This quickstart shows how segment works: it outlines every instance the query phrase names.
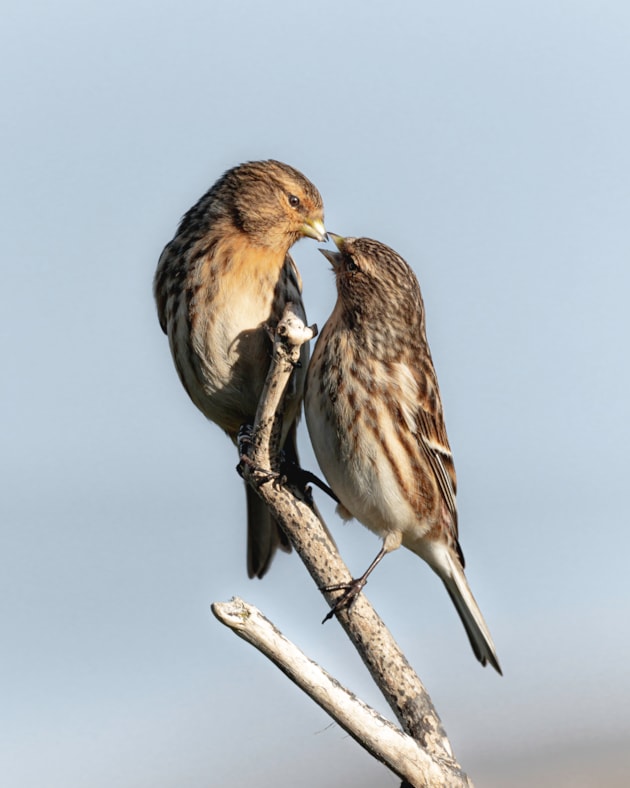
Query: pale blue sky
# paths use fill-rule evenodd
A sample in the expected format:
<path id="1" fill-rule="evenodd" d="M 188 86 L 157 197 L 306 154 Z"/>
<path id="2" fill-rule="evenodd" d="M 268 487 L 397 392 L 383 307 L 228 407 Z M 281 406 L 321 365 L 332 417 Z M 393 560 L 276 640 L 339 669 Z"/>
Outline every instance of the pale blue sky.
<path id="1" fill-rule="evenodd" d="M 401 551 L 385 559 L 366 590 L 431 692 L 459 760 L 479 786 L 579 785 L 570 765 L 581 752 L 585 787 L 597 760 L 630 772 L 627 744 L 630 727 L 629 534 L 627 507 L 630 308 L 630 6 L 623 2 L 332 2 L 195 2 L 4 2 L 0 29 L 2 314 L 0 611 L 3 631 L 0 661 L 3 783 L 18 788 L 238 788 L 246 786 L 398 785 L 391 777 L 264 659 L 213 620 L 209 603 L 238 595 L 257 605 L 295 642 L 364 699 L 385 707 L 336 622 L 320 626 L 326 606 L 297 558 L 280 555 L 264 582 L 246 579 L 244 498 L 230 442 L 195 410 L 180 387 L 152 304 L 151 281 L 158 256 L 184 212 L 226 168 L 246 159 L 277 157 L 301 169 L 323 192 L 329 230 L 378 238 L 404 255 L 418 274 L 460 482 L 460 526 L 470 582 L 492 631 L 506 676 L 479 667 L 440 581 L 414 556 Z M 323 325 L 334 300 L 334 282 L 314 241 L 296 246 L 310 319 Z M 343 556 L 356 573 L 373 557 L 379 542 L 358 524 L 342 525 L 327 502 L 321 503 Z M 299 437 L 304 464 L 315 467 L 304 426 Z"/>

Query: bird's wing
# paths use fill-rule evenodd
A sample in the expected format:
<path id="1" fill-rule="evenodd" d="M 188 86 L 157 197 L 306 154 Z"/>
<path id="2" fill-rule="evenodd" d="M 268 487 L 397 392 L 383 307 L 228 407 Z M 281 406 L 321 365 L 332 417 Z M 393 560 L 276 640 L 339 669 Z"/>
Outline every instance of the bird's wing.
<path id="1" fill-rule="evenodd" d="M 303 284 L 301 276 L 299 271 L 291 255 L 287 252 L 285 259 L 285 267 L 295 286 L 300 294 L 302 293 Z"/>
<path id="2" fill-rule="evenodd" d="M 456 478 L 452 454 L 447 442 L 441 411 L 438 417 L 421 407 L 417 413 L 418 435 L 419 441 L 433 471 L 449 511 L 457 518 L 456 501 Z M 443 431 L 443 436 L 439 434 Z"/>
<path id="3" fill-rule="evenodd" d="M 409 386 L 403 388 L 401 403 L 406 413 L 405 419 L 415 434 L 420 448 L 427 460 L 452 520 L 452 535 L 456 542 L 458 537 L 456 495 L 457 483 L 455 469 L 446 431 L 437 380 L 430 358 L 427 358 L 424 364 L 414 364 L 413 368 L 403 364 L 404 374 L 399 373 L 399 379 L 414 380 L 413 395 Z"/>
<path id="4" fill-rule="evenodd" d="M 168 294 L 167 282 L 170 268 L 172 266 L 171 257 L 173 253 L 172 248 L 173 244 L 171 241 L 164 249 L 160 257 L 154 279 L 153 287 L 160 326 L 165 334 L 168 332 L 166 309 Z"/>

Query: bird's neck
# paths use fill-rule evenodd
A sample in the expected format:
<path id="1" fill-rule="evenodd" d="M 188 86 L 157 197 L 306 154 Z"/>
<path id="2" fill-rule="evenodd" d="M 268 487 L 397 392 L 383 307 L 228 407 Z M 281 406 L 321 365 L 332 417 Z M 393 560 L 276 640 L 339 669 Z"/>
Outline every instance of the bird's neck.
<path id="1" fill-rule="evenodd" d="M 286 256 L 288 250 L 283 246 L 270 247 L 255 244 L 247 234 L 240 231 L 234 231 L 222 236 L 217 246 L 216 257 L 227 261 L 230 270 L 234 272 L 234 275 L 242 277 L 244 281 L 259 281 L 261 286 L 268 279 L 276 281 L 283 267 Z"/>

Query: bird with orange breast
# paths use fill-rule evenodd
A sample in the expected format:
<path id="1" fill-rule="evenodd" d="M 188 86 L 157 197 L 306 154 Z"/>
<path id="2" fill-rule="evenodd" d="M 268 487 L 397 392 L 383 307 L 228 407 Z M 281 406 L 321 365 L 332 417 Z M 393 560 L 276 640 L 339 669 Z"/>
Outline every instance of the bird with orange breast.
<path id="1" fill-rule="evenodd" d="M 216 423 L 236 442 L 240 427 L 253 422 L 271 359 L 271 344 L 268 333 L 281 318 L 286 304 L 291 301 L 306 322 L 301 295 L 301 278 L 288 250 L 302 237 L 326 240 L 322 199 L 316 187 L 299 171 L 277 160 L 246 162 L 227 171 L 183 217 L 174 237 L 162 252 L 153 283 L 160 325 L 168 337 L 173 360 L 182 383 L 192 401 L 206 417 Z M 247 568 L 249 576 L 263 577 L 277 548 L 291 550 L 286 537 L 255 492 L 247 486 L 248 539 Z M 295 371 L 285 404 L 282 441 L 288 461 L 296 459 L 295 430 L 300 409 L 309 351 L 304 344 L 300 366 Z"/>

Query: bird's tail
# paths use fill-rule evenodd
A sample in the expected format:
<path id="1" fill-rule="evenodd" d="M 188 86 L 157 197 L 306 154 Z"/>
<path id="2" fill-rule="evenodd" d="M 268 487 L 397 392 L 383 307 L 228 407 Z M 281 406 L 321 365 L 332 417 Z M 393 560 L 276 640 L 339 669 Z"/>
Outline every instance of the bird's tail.
<path id="1" fill-rule="evenodd" d="M 456 559 L 448 548 L 444 548 L 440 556 L 440 560 L 436 562 L 430 561 L 431 565 L 441 578 L 464 626 L 475 655 L 482 665 L 490 664 L 502 675 L 495 647 L 487 625 L 470 589 L 463 570 Z"/>
<path id="2" fill-rule="evenodd" d="M 263 578 L 268 569 L 278 547 L 287 552 L 291 552 L 291 545 L 281 528 L 272 516 L 266 505 L 251 487 L 246 486 L 248 531 L 247 550 L 247 569 L 249 577 Z"/>

